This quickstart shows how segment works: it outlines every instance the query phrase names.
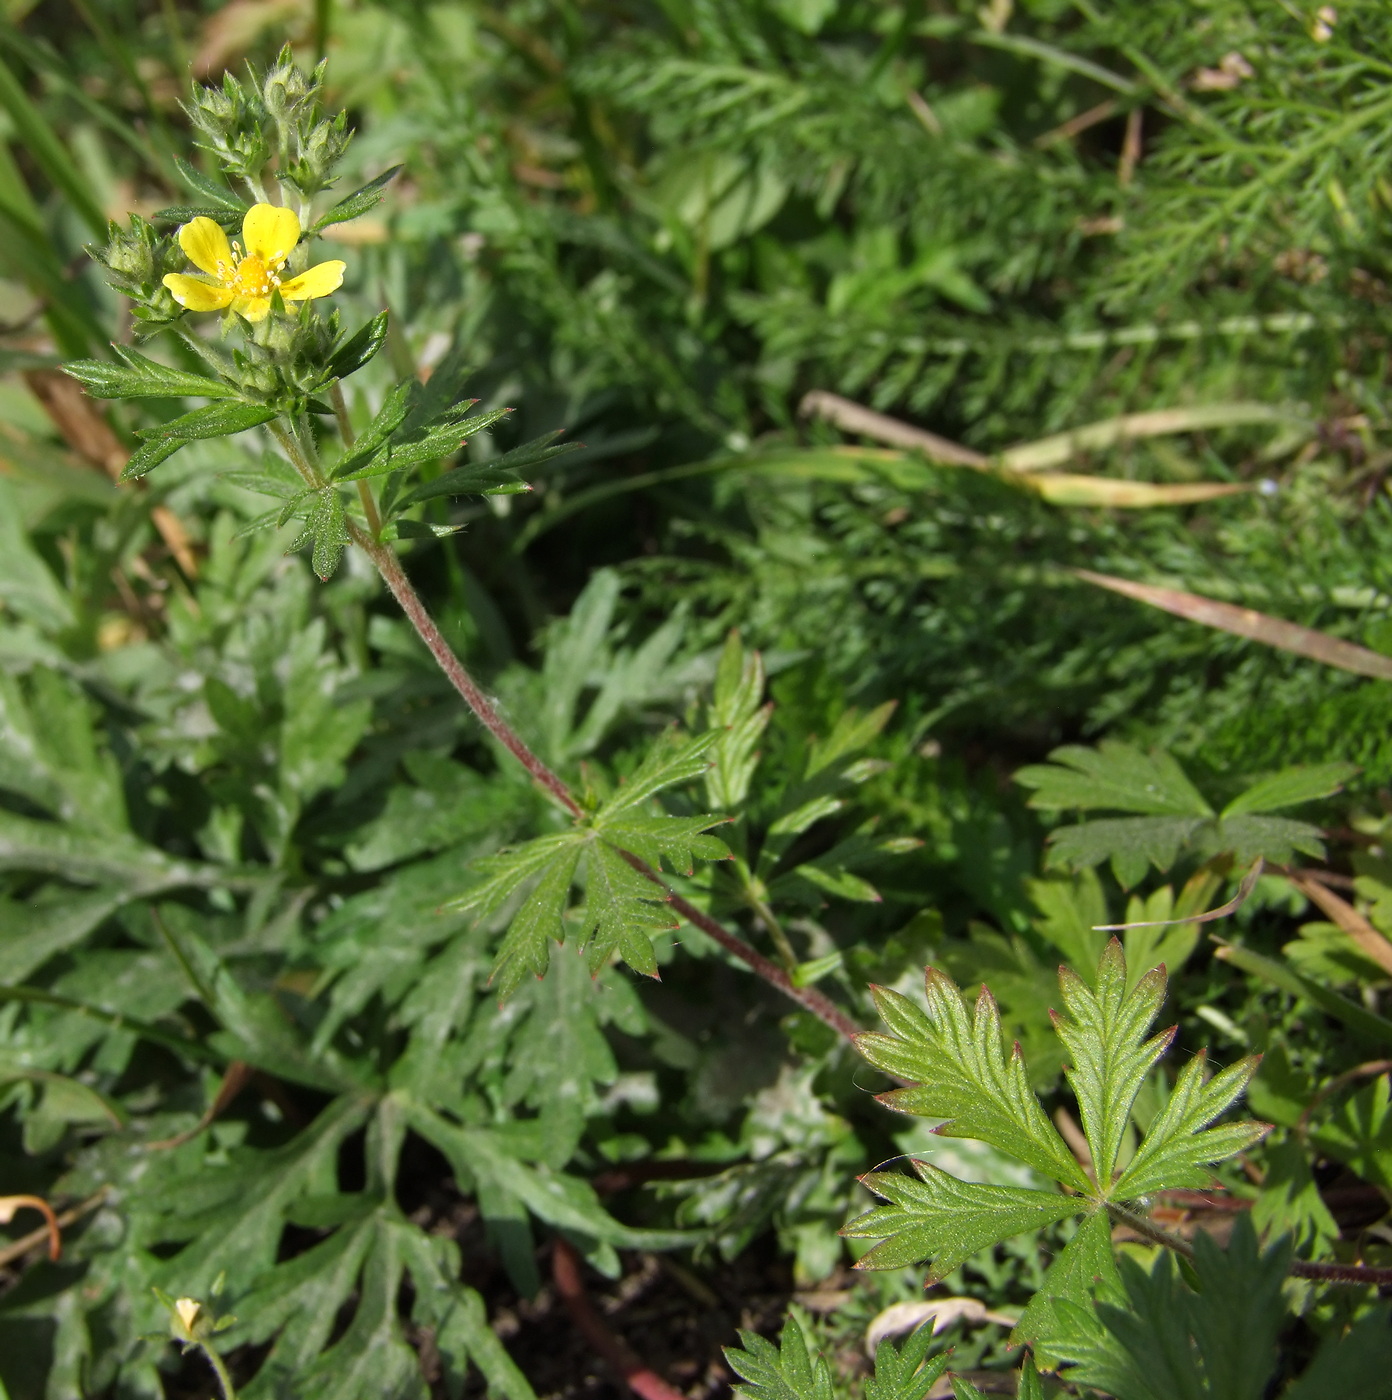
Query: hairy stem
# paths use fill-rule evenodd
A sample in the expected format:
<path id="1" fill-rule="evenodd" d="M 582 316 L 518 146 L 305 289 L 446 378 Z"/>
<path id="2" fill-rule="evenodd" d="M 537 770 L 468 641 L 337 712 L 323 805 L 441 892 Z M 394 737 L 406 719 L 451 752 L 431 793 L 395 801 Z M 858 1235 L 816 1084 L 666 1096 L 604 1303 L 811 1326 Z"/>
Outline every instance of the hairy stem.
<path id="1" fill-rule="evenodd" d="M 584 816 L 584 810 L 563 781 L 522 740 L 501 717 L 453 651 L 412 586 L 391 546 L 374 539 L 350 520 L 348 529 L 351 540 L 365 551 L 444 674 L 483 725 L 511 752 L 535 780 L 574 817 Z M 645 861 L 628 851 L 619 851 L 624 860 L 641 875 L 664 890 L 673 910 L 722 946 L 760 977 L 851 1042 L 862 1029 L 819 990 L 796 987 L 788 973 L 667 886 L 662 876 Z"/>
<path id="2" fill-rule="evenodd" d="M 542 787 L 547 791 L 574 817 L 585 813 L 563 781 L 534 753 L 502 718 L 455 654 L 406 576 L 394 549 L 372 538 L 350 520 L 348 527 L 350 538 L 367 553 L 398 603 L 447 678 L 483 725 L 504 745 Z"/>
<path id="3" fill-rule="evenodd" d="M 357 437 L 352 428 L 340 382 L 334 381 L 330 390 L 330 402 L 334 412 L 345 449 L 352 449 Z M 368 533 L 375 539 L 381 539 L 381 520 L 367 480 L 359 479 L 356 484 L 368 527 Z"/>
<path id="4" fill-rule="evenodd" d="M 288 420 L 275 419 L 267 425 L 272 435 L 310 488 L 319 490 L 326 484 L 307 453 L 294 424 Z"/>
<path id="5" fill-rule="evenodd" d="M 1359 1286 L 1392 1286 L 1392 1268 L 1353 1264 L 1327 1263 L 1297 1260 L 1291 1263 L 1288 1271 L 1291 1276 L 1329 1283 L 1340 1283 Z M 1107 1210 L 1113 1219 L 1148 1239 L 1189 1259 L 1194 1259 L 1194 1249 L 1187 1240 L 1166 1230 L 1144 1216 L 1116 1203 L 1107 1202 Z"/>

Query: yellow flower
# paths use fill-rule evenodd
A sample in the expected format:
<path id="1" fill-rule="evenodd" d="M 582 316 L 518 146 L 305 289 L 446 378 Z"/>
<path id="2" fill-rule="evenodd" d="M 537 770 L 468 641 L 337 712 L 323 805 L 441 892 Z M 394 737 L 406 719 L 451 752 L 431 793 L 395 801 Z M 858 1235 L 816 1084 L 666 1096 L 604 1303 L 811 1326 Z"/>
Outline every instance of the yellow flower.
<path id="1" fill-rule="evenodd" d="M 162 281 L 182 307 L 199 312 L 230 308 L 250 322 L 263 321 L 270 312 L 272 294 L 277 290 L 288 308 L 294 302 L 330 295 L 341 285 L 345 263 L 338 260 L 326 261 L 282 282 L 280 273 L 302 234 L 299 220 L 292 209 L 257 203 L 246 214 L 243 227 L 246 254 L 237 243 L 230 244 L 222 228 L 210 218 L 200 216 L 179 228 L 178 239 L 183 252 L 207 277 L 185 274 L 167 274 Z"/>

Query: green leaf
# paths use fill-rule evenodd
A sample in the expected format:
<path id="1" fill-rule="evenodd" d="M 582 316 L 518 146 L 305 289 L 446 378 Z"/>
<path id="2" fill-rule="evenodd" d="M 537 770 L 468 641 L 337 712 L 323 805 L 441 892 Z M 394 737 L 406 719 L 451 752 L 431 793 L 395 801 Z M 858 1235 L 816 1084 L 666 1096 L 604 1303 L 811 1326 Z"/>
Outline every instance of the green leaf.
<path id="1" fill-rule="evenodd" d="M 1216 852 L 1230 852 L 1238 865 L 1248 865 L 1259 856 L 1277 864 L 1290 864 L 1296 852 L 1322 859 L 1325 850 L 1321 831 L 1312 825 L 1286 818 L 1257 815 L 1240 815 L 1223 819 L 1213 834 L 1203 833 L 1200 844 Z"/>
<path id="2" fill-rule="evenodd" d="M 1118 740 L 1105 740 L 1095 749 L 1070 744 L 1052 751 L 1049 764 L 1029 766 L 1015 773 L 1016 781 L 1035 790 L 1029 805 L 1041 809 L 1100 808 L 1162 816 L 1207 817 L 1214 815 L 1211 807 L 1190 781 L 1178 763 L 1166 752 L 1156 749 L 1147 754 Z"/>
<path id="3" fill-rule="evenodd" d="M 1052 868 L 1080 869 L 1094 867 L 1109 859 L 1122 888 L 1129 888 L 1139 881 L 1151 865 L 1164 872 L 1172 867 L 1181 848 L 1206 824 L 1208 819 L 1192 817 L 1130 817 L 1089 821 L 1057 829 L 1050 834 L 1047 864 Z"/>
<path id="4" fill-rule="evenodd" d="M 1202 1168 L 1231 1156 L 1260 1140 L 1269 1130 L 1269 1125 L 1247 1121 L 1212 1127 L 1208 1126 L 1237 1100 L 1258 1067 L 1259 1057 L 1241 1059 L 1205 1083 L 1206 1052 L 1202 1049 L 1180 1072 L 1166 1105 L 1155 1118 L 1136 1153 L 1110 1192 L 1114 1200 L 1133 1199 L 1164 1189 L 1207 1186 L 1211 1177 Z"/>
<path id="5" fill-rule="evenodd" d="M 711 751 L 712 764 L 705 778 L 708 803 L 714 807 L 729 810 L 737 809 L 745 802 L 758 760 L 757 745 L 772 716 L 772 704 L 761 704 L 765 686 L 765 668 L 759 651 L 745 652 L 737 630 L 728 634 L 717 668 L 715 685 L 707 713 L 707 728 L 720 731 Z"/>
<path id="6" fill-rule="evenodd" d="M 1263 813 L 1320 799 L 1338 792 L 1343 784 L 1358 773 L 1359 768 L 1351 763 L 1330 763 L 1286 768 L 1256 783 L 1228 804 L 1222 811 L 1222 819 L 1246 813 Z"/>
<path id="7" fill-rule="evenodd" d="M 857 1269 L 898 1268 L 928 1261 L 927 1283 L 938 1281 L 976 1253 L 1014 1235 L 1045 1227 L 1077 1214 L 1083 1206 L 1077 1198 L 1048 1192 L 962 1181 L 925 1162 L 911 1162 L 918 1179 L 896 1173 L 871 1173 L 861 1178 L 862 1184 L 892 1204 L 874 1209 L 842 1228 L 843 1237 L 882 1240 L 857 1261 Z"/>
<path id="8" fill-rule="evenodd" d="M 306 524 L 306 531 L 313 539 L 311 566 L 321 581 L 326 581 L 335 573 L 348 542 L 346 519 L 342 498 L 336 489 L 329 487 L 318 492 Z"/>
<path id="9" fill-rule="evenodd" d="M 354 446 L 333 466 L 332 475 L 334 480 L 354 479 L 354 473 L 377 454 L 404 420 L 420 390 L 419 382 L 412 377 L 399 383 L 386 398 L 381 407 L 358 438 Z"/>
<path id="10" fill-rule="evenodd" d="M 440 496 L 470 494 L 514 493 L 532 489 L 517 473 L 579 447 L 573 443 L 547 447 L 559 433 L 550 433 L 488 462 L 459 468 L 414 489 L 399 501 L 399 510 Z M 435 431 L 416 443 L 394 444 L 391 453 L 393 468 L 453 454 L 469 431 L 479 431 L 467 422 Z M 479 416 L 476 421 L 485 425 L 502 417 L 506 409 Z"/>
<path id="11" fill-rule="evenodd" d="M 1385 1071 L 1345 1101 L 1311 1136 L 1313 1143 L 1325 1154 L 1344 1163 L 1365 1181 L 1392 1193 L 1392 1102 L 1389 1097 L 1389 1079 Z"/>
<path id="12" fill-rule="evenodd" d="M 813 1352 L 795 1315 L 789 1312 L 777 1345 L 751 1331 L 740 1331 L 741 1348 L 724 1347 L 724 1354 L 732 1369 L 742 1380 L 733 1387 L 735 1394 L 749 1400 L 834 1400 L 835 1394 L 830 1367 L 825 1357 Z"/>
<path id="13" fill-rule="evenodd" d="M 221 208 L 241 214 L 246 213 L 246 207 L 225 184 L 203 174 L 182 157 L 174 156 L 174 164 L 180 176 L 188 187 Z"/>
<path id="14" fill-rule="evenodd" d="M 578 833 L 564 833 L 568 839 L 553 847 L 534 887 L 511 920 L 497 955 L 492 976 L 500 997 L 507 998 L 528 975 L 540 977 L 545 973 L 550 957 L 549 944 L 564 942 L 563 922 L 578 862 L 584 848 L 583 837 Z"/>
<path id="15" fill-rule="evenodd" d="M 190 412 L 160 425 L 137 431 L 137 435 L 151 444 L 174 440 L 180 443 L 235 434 L 268 422 L 276 417 L 278 411 L 270 406 L 239 402 L 216 403 Z"/>
<path id="16" fill-rule="evenodd" d="M 1226 1251 L 1201 1231 L 1196 1237 L 1192 1273 L 1197 1291 L 1183 1281 L 1172 1254 L 1161 1250 L 1148 1270 L 1129 1256 L 1119 1260 L 1123 1297 L 1097 1303 L 1092 1318 L 1081 1305 L 1061 1302 L 1059 1310 L 1067 1328 L 1053 1346 L 1073 1366 L 1067 1373 L 1071 1381 L 1105 1390 L 1119 1400 L 1257 1400 L 1266 1394 L 1276 1358 L 1276 1339 L 1285 1319 L 1281 1294 L 1290 1260 L 1290 1249 L 1284 1241 L 1261 1253 L 1249 1219 L 1237 1217 Z"/>
<path id="17" fill-rule="evenodd" d="M 158 439 L 140 444 L 129 458 L 118 479 L 122 483 L 141 478 L 188 444 L 186 439 Z"/>
<path id="18" fill-rule="evenodd" d="M 586 901 L 579 915 L 578 936 L 586 954 L 592 974 L 599 971 L 616 951 L 637 973 L 651 977 L 659 975 L 651 939 L 652 931 L 677 928 L 677 921 L 659 911 L 668 899 L 667 892 L 632 868 L 616 850 L 603 841 L 588 846 Z"/>
<path id="19" fill-rule="evenodd" d="M 326 367 L 326 375 L 322 383 L 327 383 L 330 379 L 343 380 L 355 373 L 371 361 L 386 342 L 389 329 L 389 311 L 383 310 L 366 323 L 347 340 L 335 350 Z"/>
<path id="20" fill-rule="evenodd" d="M 345 1139 L 367 1121 L 368 1105 L 359 1094 L 346 1094 L 332 1101 L 311 1124 L 283 1146 L 266 1150 L 243 1147 L 231 1149 L 222 1165 L 210 1165 L 195 1151 L 185 1173 L 161 1180 L 157 1194 L 143 1196 L 136 1224 L 144 1237 L 160 1241 L 180 1240 L 189 1242 L 158 1271 L 160 1284 L 179 1295 L 206 1298 L 220 1272 L 238 1280 L 252 1280 L 267 1273 L 275 1263 L 289 1212 L 296 1201 L 336 1184 L 338 1153 Z"/>
<path id="21" fill-rule="evenodd" d="M 1072 967 L 1088 970 L 1095 969 L 1109 936 L 1096 927 L 1109 921 L 1107 903 L 1097 876 L 1091 867 L 1085 867 L 1070 879 L 1056 878 L 1028 881 L 1026 886 L 1031 901 L 1042 917 L 1034 921 L 1034 929 L 1052 944 Z"/>
<path id="22" fill-rule="evenodd" d="M 1392 1370 L 1387 1363 L 1387 1335 L 1392 1321 L 1387 1308 L 1372 1309 L 1351 1326 L 1346 1333 L 1328 1336 L 1308 1369 L 1285 1394 L 1282 1400 L 1327 1400 L 1331 1397 L 1356 1397 L 1360 1400 L 1392 1400 Z"/>
<path id="23" fill-rule="evenodd" d="M 394 165 L 332 206 L 313 226 L 310 232 L 315 234 L 332 225 L 349 221 L 362 216 L 382 201 L 384 187 L 401 172 L 404 166 Z"/>
<path id="24" fill-rule="evenodd" d="M 1056 1030 L 1073 1058 L 1066 1075 L 1076 1097 L 1099 1185 L 1105 1190 L 1111 1184 L 1117 1158 L 1134 1102 L 1150 1070 L 1173 1040 L 1174 1028 L 1145 1041 L 1145 1034 L 1157 1016 L 1165 996 L 1166 980 L 1163 968 L 1152 969 L 1128 994 L 1126 960 L 1120 943 L 1114 938 L 1103 951 L 1092 990 L 1066 966 L 1059 969 L 1060 992 L 1068 1015 L 1056 1017 Z"/>
<path id="25" fill-rule="evenodd" d="M 867 1061 L 912 1085 L 880 1095 L 881 1101 L 900 1111 L 947 1120 L 934 1130 L 945 1136 L 977 1138 L 1083 1193 L 1091 1193 L 1092 1184 L 1045 1115 L 1030 1086 L 1020 1049 L 1006 1055 L 996 1002 L 984 986 L 971 1014 L 959 989 L 945 973 L 930 967 L 926 972 L 927 1015 L 903 995 L 884 988 L 873 988 L 876 1004 L 891 1033 L 858 1036 L 857 1044 Z"/>
<path id="26" fill-rule="evenodd" d="M 236 398 L 238 391 L 235 387 L 202 375 L 167 367 L 125 346 L 113 345 L 112 350 L 122 363 L 93 360 L 70 361 L 62 366 L 63 372 L 78 380 L 92 397 L 104 399 L 135 397 L 171 397 L 198 396 L 216 399 Z"/>
<path id="27" fill-rule="evenodd" d="M 1263 1174 L 1260 1191 L 1251 1211 L 1254 1226 L 1266 1238 L 1289 1236 L 1296 1251 L 1304 1258 L 1328 1257 L 1332 1252 L 1331 1246 L 1339 1237 L 1339 1227 L 1320 1195 L 1306 1151 L 1301 1143 L 1288 1139 L 1265 1147 L 1262 1154 Z"/>
<path id="28" fill-rule="evenodd" d="M 695 859 L 720 860 L 729 858 L 729 848 L 718 838 L 704 833 L 712 826 L 726 822 L 728 818 L 712 814 L 683 817 L 656 814 L 620 813 L 619 818 L 595 823 L 606 842 L 637 855 L 658 872 L 664 865 L 677 873 L 690 876 L 693 872 Z"/>
<path id="29" fill-rule="evenodd" d="M 159 209 L 151 216 L 154 223 L 182 225 L 200 217 L 210 218 L 227 232 L 235 233 L 239 231 L 244 221 L 244 212 L 240 209 L 230 209 L 221 205 L 204 206 L 194 205 L 175 205 Z"/>
<path id="30" fill-rule="evenodd" d="M 1355 1038 L 1374 1049 L 1383 1049 L 1392 1045 L 1392 1021 L 1298 973 L 1286 962 L 1270 958 L 1240 944 L 1230 944 L 1218 949 L 1218 956 L 1245 971 L 1313 1004 L 1342 1023 Z"/>
<path id="31" fill-rule="evenodd" d="M 928 1353 L 934 1342 L 934 1330 L 931 1322 L 917 1328 L 898 1348 L 889 1337 L 882 1339 L 877 1346 L 874 1360 L 875 1374 L 865 1382 L 864 1400 L 922 1400 L 945 1370 L 950 1359 L 949 1352 L 930 1358 Z"/>
<path id="32" fill-rule="evenodd" d="M 670 728 L 652 745 L 640 766 L 599 809 L 594 818 L 597 828 L 603 830 L 614 823 L 615 819 L 643 805 L 665 788 L 704 775 L 711 765 L 706 755 L 719 736 L 709 733 L 692 737 L 682 735 Z M 707 825 L 721 819 L 712 817 L 705 820 Z"/>
<path id="33" fill-rule="evenodd" d="M 1085 1218 L 1065 1248 L 1050 1265 L 1040 1286 L 1025 1309 L 1010 1336 L 1011 1345 L 1029 1343 L 1052 1365 L 1054 1360 L 1054 1339 L 1067 1338 L 1069 1330 L 1057 1304 L 1088 1310 L 1094 1297 L 1114 1301 L 1121 1297 L 1121 1284 L 1114 1260 L 1110 1220 L 1105 1210 L 1097 1210 Z"/>

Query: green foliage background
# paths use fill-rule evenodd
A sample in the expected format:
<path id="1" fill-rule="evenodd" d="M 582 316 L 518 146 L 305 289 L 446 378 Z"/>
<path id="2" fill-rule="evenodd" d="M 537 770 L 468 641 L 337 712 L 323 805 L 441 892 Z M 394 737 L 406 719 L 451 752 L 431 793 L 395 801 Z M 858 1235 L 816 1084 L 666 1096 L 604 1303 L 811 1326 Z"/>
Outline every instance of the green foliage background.
<path id="1" fill-rule="evenodd" d="M 827 0 L 467 0 L 178 5 L 11 5 L 0 31 L 0 315 L 6 329 L 0 415 L 0 1187 L 76 1209 L 62 1262 L 11 1261 L 0 1301 L 0 1383 L 14 1400 L 172 1395 L 204 1373 L 157 1339 L 168 1318 L 152 1289 L 206 1298 L 220 1273 L 239 1394 L 330 1397 L 532 1393 L 526 1356 L 508 1356 L 451 1240 L 420 1225 L 429 1186 L 475 1203 L 512 1289 L 533 1294 L 555 1234 L 612 1277 L 632 1250 L 689 1250 L 702 1268 L 773 1235 L 792 1283 L 815 1285 L 852 1261 L 840 1228 L 872 1204 L 859 1176 L 906 1153 L 962 1175 L 955 1141 L 884 1112 L 865 1091 L 871 1071 L 824 1026 L 635 895 L 619 931 L 569 910 L 570 879 L 511 903 L 482 884 L 536 842 L 566 844 L 559 816 L 467 715 L 357 552 L 336 573 L 293 551 L 297 530 L 243 533 L 265 510 L 268 437 L 194 440 L 137 489 L 112 485 L 101 456 L 177 416 L 178 399 L 115 406 L 105 449 L 53 400 L 53 366 L 128 337 L 124 305 L 81 252 L 115 217 L 188 203 L 187 65 L 327 54 L 329 97 L 358 123 L 342 193 L 400 163 L 386 202 L 344 229 L 343 325 L 391 312 L 383 350 L 347 387 L 359 432 L 399 380 L 426 369 L 439 395 L 515 412 L 476 432 L 456 471 L 558 430 L 584 447 L 529 466 L 530 497 L 420 493 L 405 564 L 456 646 L 527 741 L 602 813 L 673 724 L 706 745 L 745 725 L 717 777 L 684 769 L 645 818 L 734 851 L 735 861 L 674 861 L 676 888 L 817 985 L 870 1028 L 872 982 L 913 998 L 928 960 L 969 988 L 988 981 L 1047 1110 L 1081 1111 L 1048 1017 L 1060 958 L 1091 979 L 1107 923 L 1187 917 L 1227 899 L 1251 856 L 1328 858 L 1378 930 L 1392 929 L 1383 790 L 1392 780 L 1389 687 L 1125 602 L 1077 580 L 1077 566 L 1236 602 L 1389 653 L 1386 365 L 1392 14 L 1375 0 L 1316 10 L 1235 0 L 896 4 Z M 1082 1237 L 1112 1271 L 1060 1286 L 1051 1362 L 1122 1400 L 1154 1394 L 1148 1347 L 1192 1356 L 1175 1395 L 1387 1393 L 1373 1293 L 1280 1281 L 1290 1260 L 1389 1263 L 1385 1219 L 1336 1220 L 1319 1188 L 1392 1191 L 1387 1079 L 1360 1068 L 1387 1056 L 1386 966 L 1269 873 L 1231 923 L 1125 933 L 1131 984 L 1165 961 L 1177 1048 L 1143 1077 L 1117 1149 L 1128 1161 L 1200 1048 L 1225 1065 L 1265 1051 L 1250 1109 L 1276 1129 L 1214 1176 L 1250 1206 L 1255 1229 L 1178 1266 Z M 988 454 L 1123 413 L 1255 400 L 1290 418 L 1139 439 L 1068 462 L 1096 478 L 1254 487 L 1199 506 L 1130 511 L 1052 505 L 1003 475 L 879 458 L 798 409 L 809 389 L 842 394 Z M 921 1395 L 936 1375 L 922 1335 L 885 1351 L 869 1383 L 829 1363 L 884 1305 L 919 1297 L 924 1270 L 904 1267 L 861 1283 L 842 1313 L 731 1358 L 751 1394 Z M 1078 1226 L 1059 1226 L 953 1260 L 949 1289 L 1022 1312 Z M 700 1163 L 684 1182 L 601 1201 L 591 1181 L 618 1163 Z M 956 1324 L 957 1369 L 1012 1370 L 1004 1329 Z M 1258 1320 L 1221 1317 L 1251 1351 L 1229 1353 L 1202 1300 L 1249 1295 Z M 989 1147 L 975 1167 L 985 1186 L 1038 1190 Z M 1329 765 L 1259 805 L 1261 780 L 1289 765 Z M 1170 815 L 1190 824 L 1158 842 L 1114 826 Z M 597 904 L 598 853 L 577 871 L 580 910 Z M 205 1118 L 235 1064 L 249 1067 L 241 1094 Z M 428 1332 L 441 1362 L 427 1382 L 417 1348 Z"/>

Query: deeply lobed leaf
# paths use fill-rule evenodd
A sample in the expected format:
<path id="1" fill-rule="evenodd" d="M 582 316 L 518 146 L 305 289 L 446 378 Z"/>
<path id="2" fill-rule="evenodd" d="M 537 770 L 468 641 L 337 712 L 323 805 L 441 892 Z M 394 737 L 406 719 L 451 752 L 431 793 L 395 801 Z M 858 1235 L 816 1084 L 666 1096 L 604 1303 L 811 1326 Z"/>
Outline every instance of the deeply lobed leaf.
<path id="1" fill-rule="evenodd" d="M 1079 1213 L 1079 1200 L 1056 1193 L 962 1181 L 924 1161 L 911 1163 L 918 1179 L 895 1173 L 870 1173 L 861 1182 L 892 1204 L 874 1209 L 845 1226 L 840 1233 L 849 1238 L 883 1240 L 862 1256 L 855 1267 L 864 1269 L 897 1268 L 928 1261 L 927 1282 L 937 1281 L 979 1251 L 1024 1231 L 1043 1228 Z"/>
<path id="2" fill-rule="evenodd" d="M 1087 1194 L 1093 1186 L 1046 1116 L 1031 1088 L 1019 1045 L 1007 1054 L 995 1000 L 984 986 L 971 1013 L 955 983 L 945 973 L 929 967 L 926 976 L 928 1010 L 926 1014 L 904 996 L 883 988 L 874 989 L 876 1003 L 891 1032 L 858 1037 L 860 1051 L 872 1064 L 910 1082 L 910 1087 L 883 1093 L 880 1100 L 900 1111 L 948 1120 L 936 1130 L 946 1136 L 977 1138 L 1033 1167 L 1042 1174 Z"/>

